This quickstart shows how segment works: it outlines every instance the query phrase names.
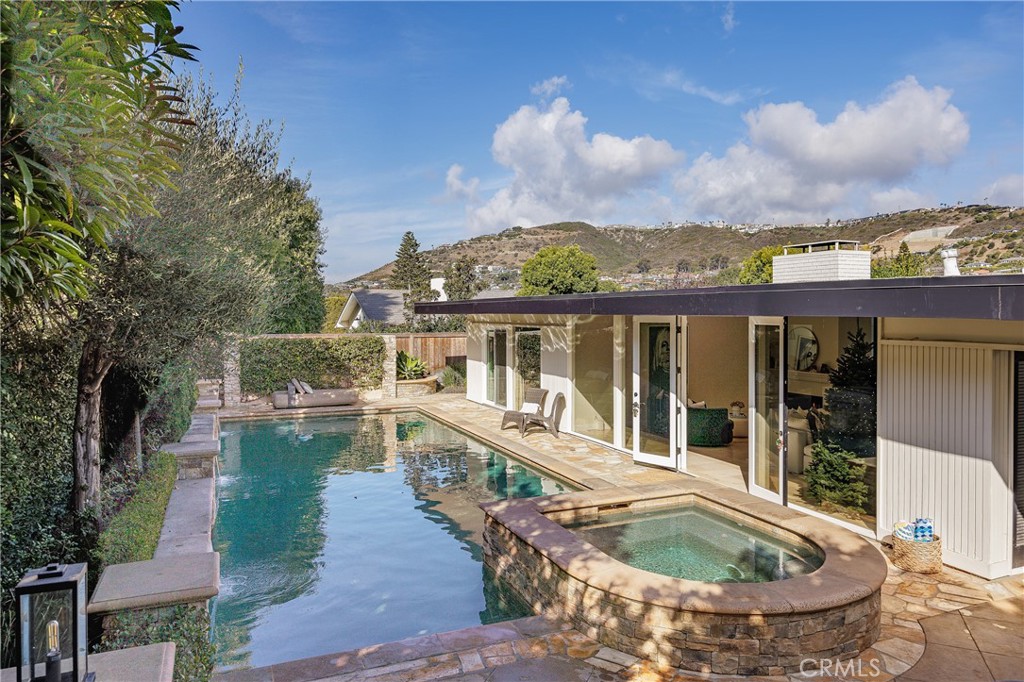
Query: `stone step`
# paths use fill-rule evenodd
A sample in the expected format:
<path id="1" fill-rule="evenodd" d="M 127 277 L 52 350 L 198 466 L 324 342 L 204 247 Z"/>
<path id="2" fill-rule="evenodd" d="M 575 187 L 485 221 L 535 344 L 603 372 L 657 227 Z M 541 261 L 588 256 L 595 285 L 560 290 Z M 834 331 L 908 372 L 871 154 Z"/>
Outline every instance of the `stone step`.
<path id="1" fill-rule="evenodd" d="M 101 575 L 88 606 L 88 614 L 103 614 L 132 609 L 151 608 L 182 603 L 190 603 L 208 600 L 219 593 L 219 552 L 204 552 L 192 554 L 171 555 L 152 560 L 107 566 Z"/>

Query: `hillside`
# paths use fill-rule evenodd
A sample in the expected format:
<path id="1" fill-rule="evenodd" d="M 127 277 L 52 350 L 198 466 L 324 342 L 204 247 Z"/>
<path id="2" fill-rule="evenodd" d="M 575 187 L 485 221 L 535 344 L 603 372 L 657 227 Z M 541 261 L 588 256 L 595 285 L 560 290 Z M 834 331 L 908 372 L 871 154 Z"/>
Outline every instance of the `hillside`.
<path id="1" fill-rule="evenodd" d="M 686 272 L 715 269 L 715 262 L 737 265 L 759 247 L 833 239 L 855 240 L 870 245 L 879 256 L 894 252 L 902 240 L 915 231 L 933 228 L 955 228 L 942 238 L 919 241 L 923 251 L 932 252 L 943 246 L 957 245 L 968 262 L 996 263 L 1005 259 L 1024 256 L 1024 211 L 988 206 L 963 206 L 934 209 L 920 209 L 847 221 L 826 226 L 781 226 L 748 233 L 737 228 L 692 224 L 669 227 L 643 227 L 617 226 L 600 228 L 581 222 L 558 223 L 530 228 L 513 227 L 500 232 L 441 246 L 424 253 L 432 270 L 438 273 L 459 257 L 470 256 L 480 264 L 518 268 L 543 246 L 576 244 L 596 257 L 602 275 L 620 278 L 637 272 L 640 260 L 645 259 L 649 274 L 672 275 L 680 264 Z M 352 280 L 363 282 L 383 282 L 391 273 L 389 263 Z"/>

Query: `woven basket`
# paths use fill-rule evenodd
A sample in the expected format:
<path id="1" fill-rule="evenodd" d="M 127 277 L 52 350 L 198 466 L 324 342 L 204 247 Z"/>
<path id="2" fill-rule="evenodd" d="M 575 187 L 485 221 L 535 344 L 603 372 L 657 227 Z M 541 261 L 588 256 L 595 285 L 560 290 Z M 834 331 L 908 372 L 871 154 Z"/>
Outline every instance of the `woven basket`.
<path id="1" fill-rule="evenodd" d="M 918 573 L 939 573 L 942 569 L 942 557 L 941 538 L 936 534 L 932 542 L 924 542 L 908 541 L 895 536 L 892 537 L 893 546 L 892 563 L 899 568 L 906 571 Z"/>

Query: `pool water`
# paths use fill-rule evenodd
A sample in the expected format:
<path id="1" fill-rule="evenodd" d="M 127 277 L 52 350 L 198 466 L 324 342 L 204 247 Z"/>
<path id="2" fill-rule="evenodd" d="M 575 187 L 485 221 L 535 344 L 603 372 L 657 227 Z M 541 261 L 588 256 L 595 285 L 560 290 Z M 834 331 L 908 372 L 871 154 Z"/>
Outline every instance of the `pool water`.
<path id="1" fill-rule="evenodd" d="M 808 574 L 823 564 L 823 555 L 819 549 L 807 543 L 786 541 L 742 524 L 729 517 L 697 504 L 667 510 L 637 513 L 621 512 L 602 515 L 595 520 L 566 525 L 582 538 L 610 556 L 633 567 L 673 577 L 706 582 L 767 582 Z"/>
<path id="2" fill-rule="evenodd" d="M 333 417 L 224 424 L 214 547 L 221 555 L 221 590 L 213 605 L 213 634 L 221 669 L 256 667 L 426 634 L 531 615 L 530 609 L 509 590 L 496 582 L 482 563 L 481 539 L 484 519 L 479 502 L 571 491 L 566 484 L 542 475 L 437 422 L 415 413 L 358 417 Z"/>

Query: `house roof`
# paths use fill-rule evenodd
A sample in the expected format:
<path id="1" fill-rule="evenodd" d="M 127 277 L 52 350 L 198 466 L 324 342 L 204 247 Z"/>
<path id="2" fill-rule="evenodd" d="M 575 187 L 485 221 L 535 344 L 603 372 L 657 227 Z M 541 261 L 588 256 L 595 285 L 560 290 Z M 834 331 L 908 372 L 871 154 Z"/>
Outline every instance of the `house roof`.
<path id="1" fill-rule="evenodd" d="M 853 280 L 776 284 L 528 297 L 510 297 L 415 304 L 416 313 L 428 314 L 679 315 L 710 316 L 790 316 L 907 317 L 1024 320 L 1024 275 L 976 276 Z"/>
<path id="2" fill-rule="evenodd" d="M 386 289 L 359 289 L 353 291 L 342 312 L 338 324 L 340 326 L 349 326 L 360 308 L 365 319 L 380 321 L 388 325 L 400 325 L 405 323 L 404 306 L 406 292 L 402 290 Z"/>

